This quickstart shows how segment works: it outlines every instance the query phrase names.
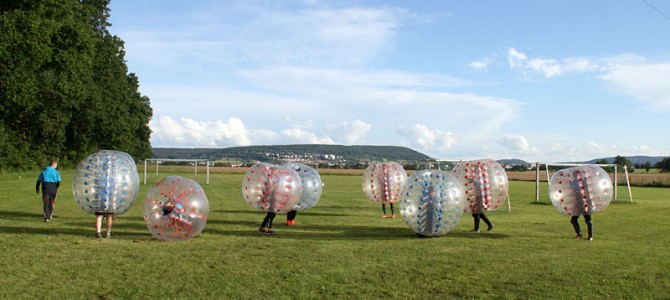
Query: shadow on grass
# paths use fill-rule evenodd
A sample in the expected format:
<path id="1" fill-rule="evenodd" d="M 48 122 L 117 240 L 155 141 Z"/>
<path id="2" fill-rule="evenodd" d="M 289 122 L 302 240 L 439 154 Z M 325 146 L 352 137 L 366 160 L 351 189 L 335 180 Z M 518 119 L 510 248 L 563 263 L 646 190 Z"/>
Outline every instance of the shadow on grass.
<path id="1" fill-rule="evenodd" d="M 213 210 L 212 212 L 218 213 L 231 214 L 239 214 L 252 215 L 256 216 L 265 215 L 265 212 L 258 210 L 254 211 L 242 210 Z M 305 211 L 298 211 L 298 215 L 307 216 L 351 216 L 354 214 L 342 214 L 324 213 L 312 212 L 307 210 Z M 278 217 L 286 214 L 277 213 Z"/>
<path id="2" fill-rule="evenodd" d="M 532 201 L 530 202 L 529 203 L 529 204 L 534 205 L 553 206 L 551 202 L 540 202 Z"/>
<path id="3" fill-rule="evenodd" d="M 95 233 L 92 225 L 90 229 L 76 228 L 68 228 L 44 227 L 26 227 L 24 226 L 20 227 L 0 226 L 0 232 L 4 233 L 13 234 L 45 235 L 65 235 L 85 237 L 90 237 L 94 239 Z M 144 236 L 149 233 L 144 234 L 136 232 L 130 232 L 120 231 L 117 235 L 126 236 Z M 113 230 L 114 234 L 118 233 Z"/>
<path id="4" fill-rule="evenodd" d="M 32 213 L 20 211 L 0 211 L 0 219 L 13 220 L 42 220 L 43 222 L 43 214 L 41 213 Z"/>
<path id="5" fill-rule="evenodd" d="M 254 237 L 288 239 L 303 240 L 395 240 L 411 238 L 418 238 L 417 234 L 408 228 L 396 228 L 365 226 L 335 226 L 309 225 L 289 227 L 281 226 L 273 226 L 278 235 L 273 236 L 269 236 L 258 231 L 256 227 L 258 223 L 252 223 L 250 230 L 226 230 L 212 229 L 205 228 L 204 232 L 208 234 L 214 234 L 227 236 L 246 237 Z M 471 238 L 500 239 L 510 237 L 506 234 L 494 233 L 450 232 L 441 238 L 455 237 L 462 238 Z M 240 222 L 230 222 L 240 226 Z"/>

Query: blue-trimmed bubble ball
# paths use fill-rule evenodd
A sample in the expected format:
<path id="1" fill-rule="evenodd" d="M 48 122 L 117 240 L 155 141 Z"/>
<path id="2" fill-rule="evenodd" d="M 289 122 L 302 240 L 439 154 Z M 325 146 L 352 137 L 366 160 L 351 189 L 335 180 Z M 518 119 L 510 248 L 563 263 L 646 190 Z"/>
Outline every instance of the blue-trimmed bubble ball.
<path id="1" fill-rule="evenodd" d="M 196 181 L 186 178 L 178 176 L 169 176 L 159 181 L 149 190 L 145 199 L 143 208 L 144 218 L 147 228 L 152 235 L 157 239 L 165 241 L 183 241 L 197 236 L 204 230 L 210 209 L 208 200 L 205 193 L 200 185 Z"/>
<path id="2" fill-rule="evenodd" d="M 400 210 L 402 218 L 413 231 L 423 236 L 429 236 L 433 237 L 442 236 L 453 230 L 457 225 L 460 220 L 463 213 L 465 204 L 464 191 L 463 187 L 455 177 L 446 171 L 434 170 L 421 170 L 412 174 L 408 179 L 402 191 L 400 199 Z"/>
<path id="3" fill-rule="evenodd" d="M 79 206 L 87 213 L 91 214 L 100 213 L 109 213 L 119 215 L 125 213 L 133 204 L 139 191 L 139 177 L 134 160 L 128 153 L 110 150 L 102 150 L 82 160 L 75 169 L 72 188 L 74 198 Z"/>
<path id="4" fill-rule="evenodd" d="M 321 196 L 323 188 L 323 183 L 319 174 L 315 169 L 307 165 L 301 163 L 290 162 L 281 165 L 283 166 L 291 168 L 297 172 L 302 182 L 302 192 L 300 200 L 292 209 L 297 211 L 309 209 L 317 204 Z"/>

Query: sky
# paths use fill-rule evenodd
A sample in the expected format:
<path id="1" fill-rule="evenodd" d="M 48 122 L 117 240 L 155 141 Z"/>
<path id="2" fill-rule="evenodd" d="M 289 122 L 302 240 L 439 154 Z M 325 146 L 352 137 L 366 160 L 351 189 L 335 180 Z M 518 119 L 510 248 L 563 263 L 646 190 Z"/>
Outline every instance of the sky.
<path id="1" fill-rule="evenodd" d="M 149 97 L 153 110 L 151 143 L 153 147 L 220 148 L 237 146 L 295 144 L 385 145 L 408 147 L 437 159 L 522 159 L 529 162 L 556 162 L 579 161 L 620 155 L 670 156 L 670 0 L 534 0 L 488 1 L 424 0 L 420 1 L 222 0 L 111 0 L 110 32 L 125 41 L 125 57 L 129 71 L 139 77 L 141 94 Z"/>

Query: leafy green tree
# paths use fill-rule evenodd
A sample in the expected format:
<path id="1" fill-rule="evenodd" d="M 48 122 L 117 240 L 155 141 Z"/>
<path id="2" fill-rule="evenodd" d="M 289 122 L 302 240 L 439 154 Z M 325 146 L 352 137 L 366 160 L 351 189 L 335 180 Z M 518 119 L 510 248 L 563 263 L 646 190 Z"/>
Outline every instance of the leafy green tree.
<path id="1" fill-rule="evenodd" d="M 634 172 L 635 169 L 630 160 L 629 161 L 626 157 L 620 156 L 616 156 L 614 159 L 613 164 L 615 164 L 619 166 L 620 167 L 626 166 L 628 168 L 629 172 Z"/>
<path id="2" fill-rule="evenodd" d="M 667 157 L 665 158 L 659 162 L 658 162 L 656 166 L 663 172 L 670 172 L 670 157 Z"/>
<path id="3" fill-rule="evenodd" d="M 148 124 L 152 114 L 149 99 L 138 92 L 139 80 L 134 74 L 128 72 L 125 62 L 122 39 L 108 33 L 109 0 L 5 0 L 0 5 L 0 102 L 0 131 L 3 135 L 0 145 L 0 169 L 23 169 L 41 167 L 48 159 L 59 159 L 63 165 L 73 164 L 92 152 L 102 149 L 126 151 L 136 158 L 150 157 L 149 130 Z"/>
<path id="4" fill-rule="evenodd" d="M 642 165 L 642 169 L 643 167 L 648 174 L 651 168 L 652 167 L 651 162 L 647 161 Z"/>

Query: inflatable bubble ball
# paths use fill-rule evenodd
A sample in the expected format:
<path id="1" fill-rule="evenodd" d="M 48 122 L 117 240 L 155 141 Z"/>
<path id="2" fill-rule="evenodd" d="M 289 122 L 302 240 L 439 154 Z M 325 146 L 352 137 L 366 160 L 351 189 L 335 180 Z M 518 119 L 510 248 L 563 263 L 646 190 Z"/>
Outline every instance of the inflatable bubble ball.
<path id="1" fill-rule="evenodd" d="M 606 171 L 595 165 L 583 165 L 560 170 L 553 175 L 550 182 L 549 195 L 553 205 L 559 212 L 565 215 L 576 216 L 602 211 L 607 208 L 613 197 L 613 183 Z"/>
<path id="2" fill-rule="evenodd" d="M 402 165 L 394 162 L 390 162 L 386 163 L 373 163 L 368 166 L 364 172 L 362 185 L 365 195 L 374 203 L 393 203 L 398 201 L 400 194 L 407 179 L 407 174 Z"/>
<path id="3" fill-rule="evenodd" d="M 290 212 L 294 206 L 300 202 L 302 192 L 302 182 L 298 173 L 290 167 L 280 166 L 263 163 L 257 163 L 249 168 L 244 177 L 242 189 L 243 197 L 248 204 L 253 207 L 267 212 L 284 213 Z"/>
<path id="4" fill-rule="evenodd" d="M 149 190 L 145 199 L 143 208 L 144 218 L 147 228 L 152 235 L 157 239 L 165 241 L 183 241 L 195 237 L 201 233 L 205 227 L 210 209 L 208 200 L 205 193 L 199 184 L 193 180 L 177 176 L 169 176 L 159 181 Z"/>
<path id="5" fill-rule="evenodd" d="M 89 156 L 81 161 L 75 169 L 72 188 L 74 198 L 79 206 L 87 213 L 91 214 L 100 213 L 112 213 L 118 215 L 125 213 L 133 204 L 139 191 L 139 177 L 134 159 L 128 154 L 120 151 L 102 150 Z"/>
<path id="6" fill-rule="evenodd" d="M 400 200 L 400 210 L 402 217 L 406 223 L 413 231 L 422 236 L 426 236 L 435 237 L 442 236 L 454 229 L 460 220 L 464 210 L 465 203 L 463 187 L 457 179 L 448 172 L 436 170 L 421 170 L 414 173 L 408 178 L 401 195 Z"/>
<path id="7" fill-rule="evenodd" d="M 496 161 L 491 159 L 478 160 L 459 162 L 451 172 L 464 187 L 466 203 L 464 210 L 467 213 L 481 213 L 487 211 L 496 211 L 503 205 L 508 196 L 508 177 L 502 165 Z"/>
<path id="8" fill-rule="evenodd" d="M 323 184 L 319 173 L 313 168 L 301 163 L 286 163 L 281 166 L 292 168 L 290 169 L 297 171 L 302 182 L 302 192 L 300 200 L 292 209 L 297 211 L 309 209 L 317 204 L 322 194 Z"/>

